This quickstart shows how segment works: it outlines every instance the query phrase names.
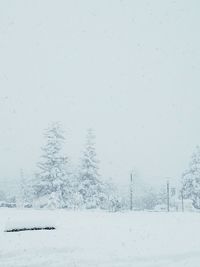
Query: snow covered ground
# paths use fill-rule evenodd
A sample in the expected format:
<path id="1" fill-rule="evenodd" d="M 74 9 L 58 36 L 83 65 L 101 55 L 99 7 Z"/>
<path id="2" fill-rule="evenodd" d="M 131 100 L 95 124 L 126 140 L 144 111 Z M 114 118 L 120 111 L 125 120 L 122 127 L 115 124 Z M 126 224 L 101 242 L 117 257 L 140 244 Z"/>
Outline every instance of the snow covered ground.
<path id="1" fill-rule="evenodd" d="M 27 210 L 8 209 L 0 208 L 0 267 L 45 267 L 43 266 L 53 267 L 124 267 L 200 267 L 200 214 L 196 213 L 175 213 L 133 212 L 121 213 L 93 212 L 71 212 L 63 210 L 54 211 L 36 210 L 27 209 Z M 26 225 L 30 222 L 56 222 L 56 230 L 48 231 L 32 231 L 8 233 L 4 231 L 7 225 L 13 225 L 20 222 L 21 226 L 23 220 Z"/>

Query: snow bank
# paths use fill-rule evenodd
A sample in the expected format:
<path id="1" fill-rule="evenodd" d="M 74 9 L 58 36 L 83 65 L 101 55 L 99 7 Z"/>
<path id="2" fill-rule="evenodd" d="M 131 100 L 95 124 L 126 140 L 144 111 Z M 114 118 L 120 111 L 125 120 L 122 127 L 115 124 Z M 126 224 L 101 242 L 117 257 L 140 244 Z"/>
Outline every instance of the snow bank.
<path id="1" fill-rule="evenodd" d="M 47 264 L 50 267 L 148 267 L 200 267 L 200 213 L 133 212 L 121 213 L 93 212 L 75 212 L 63 210 L 56 210 L 52 211 L 44 210 L 34 210 L 28 209 L 24 210 L 10 209 L 1 208 L 0 211 L 0 267 L 11 267 L 15 266 L 22 267 L 42 267 Z M 56 222 L 56 231 L 33 231 L 19 232 L 12 234 L 4 232 L 5 223 L 7 220 L 7 226 L 38 226 L 49 225 L 49 222 Z"/>

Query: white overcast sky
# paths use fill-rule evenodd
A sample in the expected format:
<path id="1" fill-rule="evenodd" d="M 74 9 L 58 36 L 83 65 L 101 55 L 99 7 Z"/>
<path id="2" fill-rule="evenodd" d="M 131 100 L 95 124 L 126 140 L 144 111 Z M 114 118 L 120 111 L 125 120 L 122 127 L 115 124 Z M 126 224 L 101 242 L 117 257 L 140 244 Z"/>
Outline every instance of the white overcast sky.
<path id="1" fill-rule="evenodd" d="M 10 181 L 19 177 L 19 171 L 22 167 L 26 173 L 32 173 L 35 169 L 35 165 L 40 155 L 40 148 L 43 143 L 42 133 L 50 121 L 59 120 L 66 131 L 67 147 L 66 152 L 76 164 L 79 153 L 83 148 L 85 132 L 88 127 L 94 128 L 97 138 L 97 150 L 101 165 L 101 174 L 106 177 L 111 177 L 118 182 L 126 183 L 131 169 L 136 168 L 139 177 L 148 181 L 162 183 L 167 176 L 177 180 L 185 168 L 196 145 L 200 143 L 200 12 L 200 1 L 168 0 L 164 1 L 104 0 L 62 0 L 0 0 L 0 177 L 1 181 Z"/>

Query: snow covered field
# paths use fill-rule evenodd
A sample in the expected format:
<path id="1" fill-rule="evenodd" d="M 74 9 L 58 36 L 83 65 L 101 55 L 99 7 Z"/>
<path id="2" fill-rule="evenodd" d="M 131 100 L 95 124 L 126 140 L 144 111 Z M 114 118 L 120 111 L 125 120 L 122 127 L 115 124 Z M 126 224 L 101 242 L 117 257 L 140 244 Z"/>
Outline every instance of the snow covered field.
<path id="1" fill-rule="evenodd" d="M 200 267 L 200 214 L 196 213 L 158 213 L 148 212 L 117 213 L 95 212 L 71 212 L 63 210 L 54 211 L 5 209 L 0 208 L 0 267 L 23 267 L 27 266 L 36 267 L 93 267 L 97 266 L 114 267 L 145 267 L 149 266 L 154 267 Z M 17 223 L 22 223 L 23 219 L 26 225 L 31 221 L 35 221 L 43 223 L 50 222 L 56 224 L 57 229 L 50 231 L 32 231 L 9 233 L 4 232 L 5 228 L 9 225 Z"/>

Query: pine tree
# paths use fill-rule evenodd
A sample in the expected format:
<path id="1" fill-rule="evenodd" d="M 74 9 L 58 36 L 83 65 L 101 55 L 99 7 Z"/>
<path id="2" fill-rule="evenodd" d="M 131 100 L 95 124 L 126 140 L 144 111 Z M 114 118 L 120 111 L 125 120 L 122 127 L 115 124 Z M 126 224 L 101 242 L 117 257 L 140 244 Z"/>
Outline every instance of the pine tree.
<path id="1" fill-rule="evenodd" d="M 46 144 L 41 148 L 43 153 L 41 157 L 41 161 L 37 165 L 39 170 L 36 176 L 34 187 L 35 196 L 36 198 L 47 197 L 49 206 L 61 207 L 66 206 L 66 190 L 68 181 L 66 168 L 67 162 L 67 157 L 63 155 L 62 150 L 65 139 L 63 135 L 63 132 L 59 123 L 55 122 L 50 125 L 45 131 L 44 136 L 46 140 Z"/>
<path id="2" fill-rule="evenodd" d="M 93 129 L 89 129 L 87 133 L 86 143 L 85 148 L 83 155 L 81 164 L 81 168 L 79 178 L 79 184 L 78 191 L 82 197 L 82 202 L 85 208 L 95 208 L 100 207 L 104 197 L 103 194 L 103 183 L 100 181 L 99 168 L 98 166 L 99 162 L 97 159 L 96 151 L 95 146 L 95 136 L 92 130 Z"/>
<path id="3" fill-rule="evenodd" d="M 189 166 L 189 168 L 183 173 L 182 178 L 182 190 L 184 198 L 187 198 L 192 200 L 193 202 L 193 206 L 196 208 L 200 209 L 200 147 L 198 146 L 197 146 L 195 151 L 192 156 Z"/>

